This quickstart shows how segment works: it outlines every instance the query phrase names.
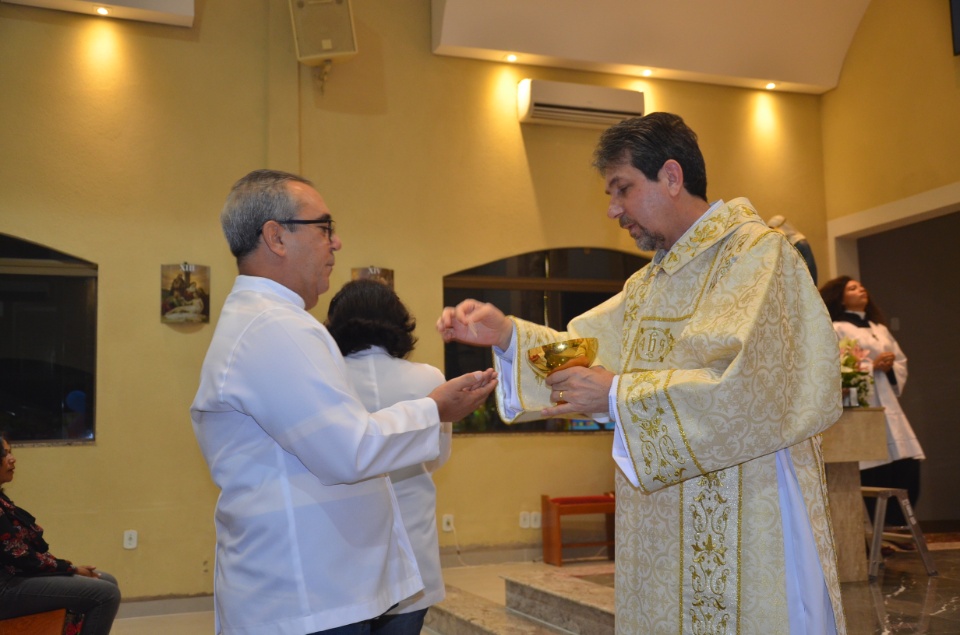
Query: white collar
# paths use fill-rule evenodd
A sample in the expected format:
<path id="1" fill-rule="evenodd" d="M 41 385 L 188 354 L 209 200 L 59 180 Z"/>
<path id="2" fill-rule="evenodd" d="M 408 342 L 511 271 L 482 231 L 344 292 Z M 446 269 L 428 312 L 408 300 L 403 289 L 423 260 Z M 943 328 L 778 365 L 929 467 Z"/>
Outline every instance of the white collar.
<path id="1" fill-rule="evenodd" d="M 302 309 L 305 309 L 305 303 L 302 297 L 292 290 L 275 280 L 263 277 L 239 274 L 236 278 L 233 291 L 252 291 L 262 293 L 268 293 L 274 295 L 295 305 Z"/>

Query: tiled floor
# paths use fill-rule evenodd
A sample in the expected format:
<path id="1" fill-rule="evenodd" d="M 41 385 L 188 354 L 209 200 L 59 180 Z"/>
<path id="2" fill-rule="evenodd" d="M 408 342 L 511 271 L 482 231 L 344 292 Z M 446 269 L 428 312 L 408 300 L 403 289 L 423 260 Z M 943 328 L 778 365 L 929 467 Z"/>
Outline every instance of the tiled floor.
<path id="1" fill-rule="evenodd" d="M 918 555 L 911 553 L 895 553 L 887 559 L 880 581 L 876 584 L 852 583 L 843 585 L 844 602 L 849 635 L 897 635 L 909 633 L 928 633 L 934 635 L 960 635 L 960 550 L 932 552 L 940 575 L 931 579 L 927 576 Z M 505 602 L 504 584 L 501 576 L 505 574 L 555 569 L 539 561 L 448 568 L 443 571 L 446 583 L 501 604 Z M 122 617 L 115 622 L 112 635 L 212 635 L 214 631 L 212 611 L 196 611 L 185 613 L 136 617 Z M 135 607 L 130 606 L 121 608 L 121 616 L 133 614 Z"/>
<path id="2" fill-rule="evenodd" d="M 960 634 L 960 550 L 942 550 L 932 552 L 939 575 L 932 577 L 927 576 L 920 557 L 915 553 L 895 553 L 887 559 L 878 584 L 850 583 L 843 585 L 843 596 L 849 635 L 924 633 L 940 635 Z"/>
<path id="3" fill-rule="evenodd" d="M 214 635 L 214 619 L 212 611 L 207 611 L 131 618 L 120 618 L 115 621 L 110 635 Z"/>

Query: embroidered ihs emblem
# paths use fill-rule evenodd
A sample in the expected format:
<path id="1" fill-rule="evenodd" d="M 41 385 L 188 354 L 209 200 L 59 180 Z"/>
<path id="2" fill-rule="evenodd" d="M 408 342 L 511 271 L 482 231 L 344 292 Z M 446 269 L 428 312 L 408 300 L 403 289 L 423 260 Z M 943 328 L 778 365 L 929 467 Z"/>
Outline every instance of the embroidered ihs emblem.
<path id="1" fill-rule="evenodd" d="M 655 327 L 647 327 L 639 329 L 639 335 L 636 342 L 636 347 L 635 356 L 646 361 L 653 362 L 662 362 L 674 347 L 675 341 L 669 329 L 663 329 Z"/>

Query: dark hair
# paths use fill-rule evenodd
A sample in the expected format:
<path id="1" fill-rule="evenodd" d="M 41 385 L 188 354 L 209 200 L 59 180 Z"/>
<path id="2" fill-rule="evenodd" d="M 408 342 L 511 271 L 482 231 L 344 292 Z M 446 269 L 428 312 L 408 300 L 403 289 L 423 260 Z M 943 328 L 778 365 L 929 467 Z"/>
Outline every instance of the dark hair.
<path id="1" fill-rule="evenodd" d="M 4 432 L 0 431 L 0 462 L 7 456 L 7 452 L 3 445 L 2 441 L 7 441 L 8 444 L 9 442 Z M 0 493 L 4 493 L 2 485 L 0 487 Z"/>
<path id="2" fill-rule="evenodd" d="M 839 321 L 841 315 L 847 311 L 843 303 L 843 299 L 847 283 L 854 279 L 849 276 L 840 276 L 824 283 L 819 290 L 823 300 L 833 321 Z M 865 309 L 866 319 L 878 324 L 888 325 L 885 316 L 873 300 L 868 292 L 868 302 Z"/>
<path id="3" fill-rule="evenodd" d="M 707 178 L 704 159 L 698 144 L 696 133 L 686 125 L 681 117 L 672 113 L 656 112 L 642 117 L 636 117 L 625 120 L 606 130 L 601 136 L 594 154 L 594 166 L 602 173 L 612 167 L 628 163 L 643 173 L 648 180 L 655 181 L 663 165 L 670 159 L 677 161 L 682 168 L 684 187 L 688 193 L 706 201 Z"/>
<path id="4" fill-rule="evenodd" d="M 256 249 L 259 243 L 259 231 L 268 220 L 290 220 L 295 217 L 301 206 L 301 202 L 288 190 L 287 183 L 296 182 L 312 185 L 310 181 L 297 175 L 275 170 L 255 170 L 241 178 L 233 185 L 222 210 L 220 218 L 223 231 L 232 253 L 239 262 Z M 291 231 L 296 231 L 295 226 L 291 226 Z"/>
<path id="5" fill-rule="evenodd" d="M 346 283 L 331 300 L 325 324 L 344 356 L 375 346 L 382 346 L 392 357 L 404 358 L 412 351 L 417 340 L 412 334 L 417 324 L 397 295 L 387 284 L 373 279 L 362 279 Z"/>

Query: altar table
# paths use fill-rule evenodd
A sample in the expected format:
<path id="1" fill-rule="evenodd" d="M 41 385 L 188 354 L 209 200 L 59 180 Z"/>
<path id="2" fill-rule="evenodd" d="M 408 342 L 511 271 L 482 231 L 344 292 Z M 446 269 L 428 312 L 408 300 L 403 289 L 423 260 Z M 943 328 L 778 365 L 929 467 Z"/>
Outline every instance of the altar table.
<path id="1" fill-rule="evenodd" d="M 883 408 L 867 407 L 844 408 L 840 419 L 822 434 L 822 444 L 829 498 L 829 505 L 837 551 L 839 578 L 841 582 L 862 581 L 868 580 L 866 544 L 864 525 L 864 505 L 860 487 L 859 460 L 880 460 L 888 458 L 886 423 Z"/>

